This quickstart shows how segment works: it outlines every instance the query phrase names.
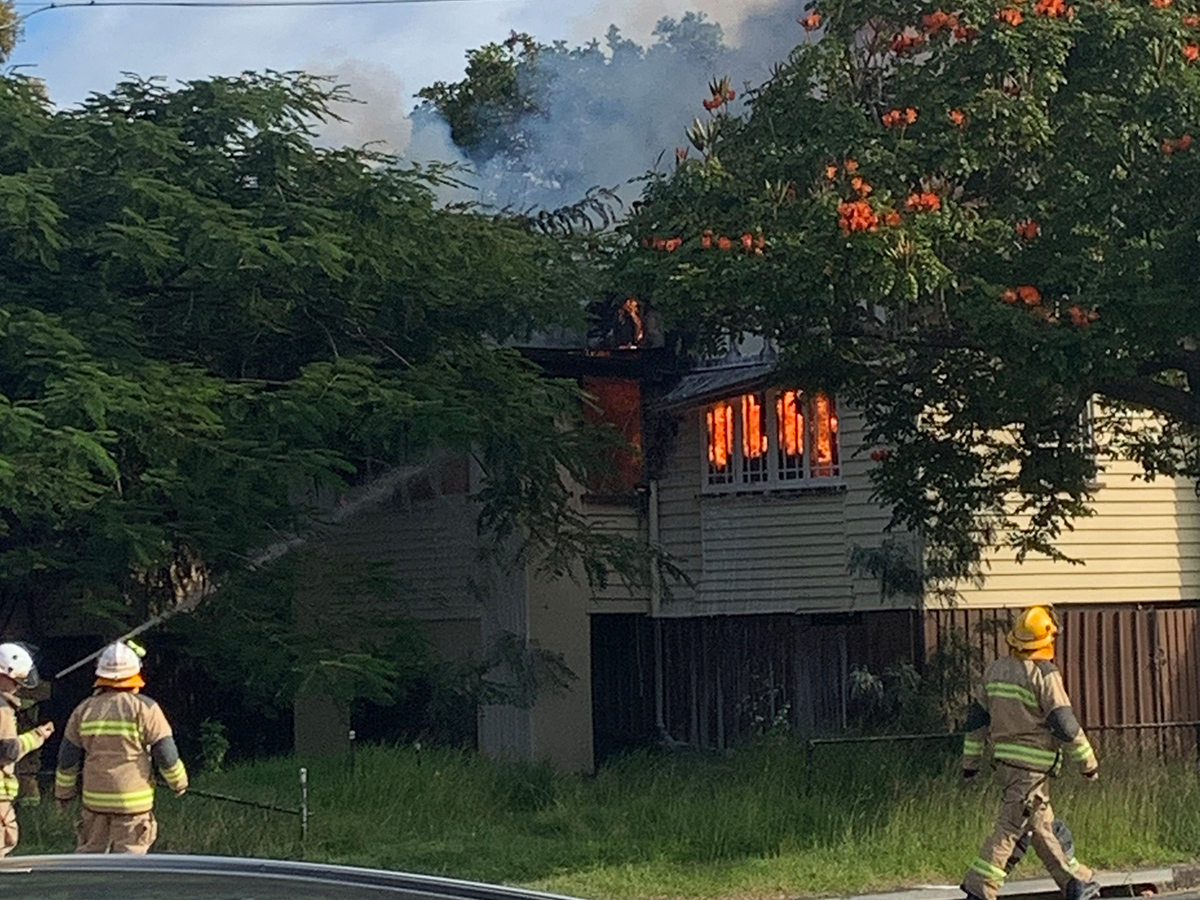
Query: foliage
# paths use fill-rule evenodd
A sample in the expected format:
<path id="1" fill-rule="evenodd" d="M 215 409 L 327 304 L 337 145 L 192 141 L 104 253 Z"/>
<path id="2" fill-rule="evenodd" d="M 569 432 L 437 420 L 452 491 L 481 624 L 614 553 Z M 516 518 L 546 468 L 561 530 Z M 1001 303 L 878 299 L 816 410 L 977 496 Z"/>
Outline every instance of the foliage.
<path id="1" fill-rule="evenodd" d="M 537 226 L 546 229 L 604 229 L 625 211 L 612 189 L 641 172 L 641 167 L 679 141 L 674 129 L 687 121 L 672 85 L 686 84 L 690 76 L 701 77 L 729 53 L 719 26 L 694 12 L 677 19 L 662 18 L 654 30 L 652 43 L 644 47 L 623 36 L 613 25 L 603 38 L 574 48 L 561 41 L 545 44 L 525 33 L 513 33 L 507 40 L 468 51 L 465 77 L 456 83 L 437 82 L 417 92 L 424 102 L 416 114 L 417 125 L 439 120 L 449 127 L 450 138 L 482 176 L 484 201 L 519 210 Z"/>
<path id="2" fill-rule="evenodd" d="M 201 748 L 201 767 L 203 771 L 214 774 L 222 773 L 225 757 L 230 748 L 230 743 L 225 734 L 225 727 L 221 722 L 211 719 L 204 719 L 199 726 L 199 741 Z"/>
<path id="3" fill-rule="evenodd" d="M 701 350 L 717 350 L 744 332 L 761 333 L 779 346 L 785 377 L 835 389 L 865 409 L 878 463 L 873 473 L 879 498 L 894 509 L 893 523 L 918 531 L 926 540 L 926 581 L 937 586 L 979 573 L 982 548 L 999 545 L 1061 557 L 1054 542 L 1087 508 L 1104 440 L 1142 460 L 1148 474 L 1200 474 L 1195 438 L 1200 418 L 1191 380 L 1200 375 L 1200 304 L 1193 302 L 1200 153 L 1191 138 L 1200 126 L 1200 18 L 1170 0 L 1038 0 L 1037 4 L 971 0 L 944 9 L 911 0 L 820 0 L 803 22 L 803 42 L 762 88 L 751 92 L 747 117 L 709 103 L 689 135 L 700 155 L 650 183 L 614 257 L 616 283 L 662 310 L 669 326 L 686 329 Z M 1084 419 L 1092 396 L 1105 400 L 1100 447 Z M 1162 425 L 1148 428 L 1140 410 L 1155 414 Z"/>
<path id="4" fill-rule="evenodd" d="M 956 883 L 994 822 L 996 794 L 987 777 L 978 786 L 960 787 L 953 742 L 818 747 L 810 758 L 801 744 L 772 737 L 724 754 L 631 754 L 591 776 L 557 775 L 544 766 L 505 763 L 437 748 L 359 747 L 352 768 L 347 761 L 276 759 L 229 767 L 226 774 L 196 778 L 199 789 L 290 807 L 297 803 L 297 766 L 308 765 L 312 815 L 306 859 L 535 887 L 568 896 L 638 900 L 661 898 L 838 896 L 926 883 Z M 1182 759 L 1166 764 L 1149 755 L 1125 757 L 1102 745 L 1104 776 L 1095 784 L 1064 777 L 1052 785 L 1056 809 L 1074 829 L 1081 861 L 1099 868 L 1125 869 L 1194 859 L 1200 827 L 1200 785 L 1194 765 Z M 179 801 L 163 791 L 156 806 L 160 851 L 293 858 L 299 857 L 296 819 L 186 795 Z M 45 803 L 22 816 L 20 853 L 61 852 L 71 846 L 71 819 Z M 1036 859 L 1017 869 L 1021 876 L 1036 875 Z"/>
<path id="5" fill-rule="evenodd" d="M 21 36 L 21 25 L 18 13 L 14 5 L 9 2 L 0 2 L 0 63 L 5 62 L 11 54 Z"/>
<path id="6" fill-rule="evenodd" d="M 582 396 L 574 383 L 547 379 L 509 345 L 535 328 L 577 322 L 582 277 L 570 245 L 533 235 L 520 222 L 435 206 L 442 169 L 406 169 L 371 151 L 317 148 L 311 129 L 347 98 L 327 82 L 304 74 L 267 72 L 167 86 L 131 79 L 73 109 L 55 110 L 33 79 L 0 77 L 0 442 L 0 582 L 6 602 L 36 595 L 34 630 L 111 630 L 170 606 L 191 576 L 219 580 L 267 642 L 292 620 L 287 598 L 238 574 L 255 552 L 321 522 L 316 496 L 336 497 L 400 464 L 423 465 L 445 454 L 474 453 L 485 474 L 481 522 L 561 574 L 578 565 L 597 578 L 607 571 L 606 557 L 629 549 L 588 540 L 582 515 L 571 512 L 566 478 L 585 474 L 598 437 L 582 426 Z M 344 652 L 323 658 L 369 685 L 394 674 Z"/>

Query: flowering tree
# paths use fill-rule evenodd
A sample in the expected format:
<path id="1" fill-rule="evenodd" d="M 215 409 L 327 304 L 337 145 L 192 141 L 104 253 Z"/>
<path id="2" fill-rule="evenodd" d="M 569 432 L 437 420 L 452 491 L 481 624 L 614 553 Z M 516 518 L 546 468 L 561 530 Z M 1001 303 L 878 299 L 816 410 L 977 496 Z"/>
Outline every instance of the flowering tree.
<path id="1" fill-rule="evenodd" d="M 908 0 L 824 0 L 799 21 L 802 44 L 750 100 L 746 118 L 731 116 L 713 93 L 688 135 L 692 144 L 671 176 L 652 182 L 615 258 L 621 288 L 651 301 L 705 348 L 742 331 L 774 338 L 792 375 L 841 390 L 867 411 L 879 498 L 895 506 L 894 523 L 917 529 L 926 539 L 929 580 L 950 579 L 977 572 L 982 548 L 999 543 L 1055 555 L 1054 542 L 1074 516 L 1085 514 L 1097 465 L 1085 413 L 1093 396 L 1114 419 L 1101 432 L 1142 462 L 1148 474 L 1198 474 L 1200 462 L 1191 442 L 1199 427 L 1200 305 L 1194 297 L 1200 255 L 1200 147 L 1191 146 L 1200 121 L 1200 15 L 1168 0 L 972 0 L 941 9 Z"/>

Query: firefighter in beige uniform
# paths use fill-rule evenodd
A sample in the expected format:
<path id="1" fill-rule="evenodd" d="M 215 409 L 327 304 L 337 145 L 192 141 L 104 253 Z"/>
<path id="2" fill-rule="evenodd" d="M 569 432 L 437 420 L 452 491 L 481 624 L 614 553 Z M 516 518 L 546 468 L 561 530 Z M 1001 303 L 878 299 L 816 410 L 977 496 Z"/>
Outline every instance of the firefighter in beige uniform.
<path id="1" fill-rule="evenodd" d="M 144 686 L 139 653 L 126 642 L 117 642 L 103 649 L 96 667 L 95 692 L 72 711 L 61 742 L 55 781 L 55 797 L 63 807 L 76 795 L 77 781 L 82 764 L 82 810 L 77 826 L 77 852 L 147 853 L 157 835 L 157 824 L 152 811 L 155 793 L 152 778 L 152 759 L 168 787 L 180 796 L 188 787 L 187 773 L 176 748 L 169 723 L 158 704 L 138 692 Z"/>
<path id="2" fill-rule="evenodd" d="M 5 643 L 0 645 L 0 857 L 8 855 L 17 844 L 19 833 L 14 806 L 19 790 L 19 780 L 15 770 L 16 763 L 27 754 L 41 746 L 54 730 L 53 723 L 47 723 L 22 733 L 18 733 L 17 712 L 22 706 L 16 695 L 17 688 L 31 685 L 37 680 L 32 658 L 27 650 L 19 644 Z"/>
<path id="3" fill-rule="evenodd" d="M 1054 814 L 1049 801 L 1048 778 L 1063 756 L 1080 765 L 1083 776 L 1092 780 L 1097 774 L 1097 759 L 1073 711 L 1060 674 L 1052 660 L 1058 626 L 1048 608 L 1037 606 L 1024 610 L 1006 640 L 1014 653 L 992 663 L 986 670 L 984 690 L 970 708 L 963 747 L 962 772 L 969 780 L 978 772 L 986 741 L 990 739 L 1003 798 L 996 826 L 971 865 L 962 886 L 968 897 L 994 900 L 1006 876 L 1005 865 L 1022 833 L 1031 832 L 1033 847 L 1067 900 L 1089 900 L 1100 892 L 1091 871 L 1065 852 L 1053 830 Z"/>

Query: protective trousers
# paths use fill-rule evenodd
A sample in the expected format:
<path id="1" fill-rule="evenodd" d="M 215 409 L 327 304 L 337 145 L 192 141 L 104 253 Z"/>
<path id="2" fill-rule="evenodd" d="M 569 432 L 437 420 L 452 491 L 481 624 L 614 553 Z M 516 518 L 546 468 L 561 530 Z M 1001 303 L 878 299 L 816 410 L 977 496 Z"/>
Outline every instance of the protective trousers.
<path id="1" fill-rule="evenodd" d="M 19 835 L 18 824 L 13 801 L 0 801 L 0 857 L 8 856 L 17 845 Z"/>
<path id="2" fill-rule="evenodd" d="M 967 873 L 962 885 L 965 892 L 987 900 L 996 900 L 997 894 L 1006 877 L 1005 866 L 1023 833 L 1030 832 L 1032 846 L 1061 890 L 1073 879 L 1090 882 L 1093 872 L 1065 853 L 1053 829 L 1054 815 L 1049 801 L 1048 776 L 1044 773 L 1033 772 L 1001 763 L 997 765 L 996 774 L 1002 790 L 1001 805 L 994 833 L 986 840 Z"/>
<path id="3" fill-rule="evenodd" d="M 157 837 L 157 823 L 152 812 L 132 814 L 104 814 L 82 809 L 77 826 L 77 840 L 76 853 L 115 853 L 146 854 Z"/>

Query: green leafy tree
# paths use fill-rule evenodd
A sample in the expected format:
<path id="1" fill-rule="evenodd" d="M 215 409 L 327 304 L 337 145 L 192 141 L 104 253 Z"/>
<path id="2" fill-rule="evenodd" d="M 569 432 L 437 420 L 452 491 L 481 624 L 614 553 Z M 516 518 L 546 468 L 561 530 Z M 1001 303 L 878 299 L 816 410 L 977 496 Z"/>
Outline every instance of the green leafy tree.
<path id="1" fill-rule="evenodd" d="M 714 349 L 744 331 L 766 335 L 779 345 L 787 375 L 839 389 L 867 411 L 878 495 L 894 507 L 894 519 L 925 536 L 928 581 L 942 583 L 977 572 L 982 548 L 998 544 L 1056 555 L 1055 540 L 1087 508 L 1097 465 L 1083 414 L 1091 397 L 1102 397 L 1114 449 L 1140 458 L 1148 474 L 1200 474 L 1197 453 L 1200 304 L 1194 298 L 1200 209 L 1200 149 L 1191 140 L 1200 125 L 1200 19 L 1192 7 L 1166 0 L 1029 0 L 970 0 L 939 9 L 932 3 L 828 0 L 801 19 L 801 43 L 765 86 L 751 93 L 746 117 L 711 101 L 688 134 L 700 155 L 649 185 L 642 208 L 628 221 L 614 267 L 618 284 L 654 303 L 701 348 Z"/>
<path id="2" fill-rule="evenodd" d="M 35 80 L 0 77 L 0 456 L 0 601 L 28 601 L 36 629 L 65 623 L 108 631 L 169 607 L 199 574 L 230 579 L 255 551 L 310 524 L 313 511 L 296 501 L 318 488 L 342 492 L 400 464 L 419 464 L 441 453 L 475 453 L 489 480 L 481 495 L 483 526 L 515 540 L 559 573 L 582 561 L 596 579 L 627 549 L 593 535 L 569 504 L 568 476 L 583 477 L 594 444 L 579 423 L 582 399 L 574 383 L 547 379 L 508 346 L 533 328 L 576 321 L 582 276 L 570 244 L 537 236 L 509 219 L 438 208 L 434 193 L 445 171 L 404 169 L 377 153 L 315 147 L 312 128 L 346 98 L 324 81 L 299 73 L 250 74 L 168 86 L 132 79 L 67 111 L 52 108 Z"/>

